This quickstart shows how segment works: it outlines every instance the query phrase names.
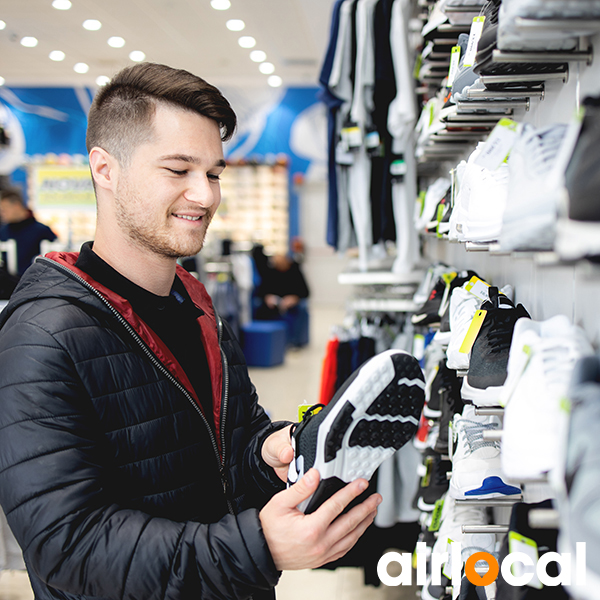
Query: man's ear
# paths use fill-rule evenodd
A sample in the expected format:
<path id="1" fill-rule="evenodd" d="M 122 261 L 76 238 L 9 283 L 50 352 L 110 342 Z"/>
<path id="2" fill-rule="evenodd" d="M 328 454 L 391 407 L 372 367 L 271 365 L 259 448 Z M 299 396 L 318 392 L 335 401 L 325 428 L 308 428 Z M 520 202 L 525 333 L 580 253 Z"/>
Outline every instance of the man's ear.
<path id="1" fill-rule="evenodd" d="M 102 148 L 98 147 L 93 147 L 89 154 L 89 158 L 90 170 L 96 186 L 113 191 L 116 184 L 116 179 L 118 164 L 115 158 Z"/>

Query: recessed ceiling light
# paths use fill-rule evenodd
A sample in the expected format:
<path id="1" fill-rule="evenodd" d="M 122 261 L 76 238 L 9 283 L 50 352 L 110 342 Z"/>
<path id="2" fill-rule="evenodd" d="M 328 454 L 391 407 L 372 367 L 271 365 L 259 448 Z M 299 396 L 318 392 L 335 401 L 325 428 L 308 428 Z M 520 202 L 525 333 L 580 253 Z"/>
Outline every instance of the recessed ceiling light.
<path id="1" fill-rule="evenodd" d="M 243 20 L 237 19 L 231 19 L 226 22 L 226 27 L 231 31 L 242 31 L 245 27 L 245 23 Z"/>
<path id="2" fill-rule="evenodd" d="M 38 42 L 38 40 L 34 37 L 28 36 L 26 36 L 22 38 L 20 42 L 22 46 L 29 47 L 33 47 L 37 46 Z"/>
<path id="3" fill-rule="evenodd" d="M 5 29 L 6 25 L 6 23 L 2 20 L 0 20 L 0 30 L 1 30 Z"/>
<path id="4" fill-rule="evenodd" d="M 272 63 L 268 62 L 264 62 L 259 65 L 259 69 L 261 73 L 268 75 L 272 74 L 275 70 L 275 67 Z"/>
<path id="5" fill-rule="evenodd" d="M 145 60 L 146 56 L 144 52 L 140 51 L 132 51 L 129 55 L 129 57 L 132 61 L 137 62 L 141 62 Z"/>
<path id="6" fill-rule="evenodd" d="M 112 36 L 107 41 L 108 45 L 114 48 L 122 48 L 125 44 L 125 39 L 119 36 Z"/>
<path id="7" fill-rule="evenodd" d="M 89 66 L 85 63 L 79 62 L 81 63 L 76 63 L 73 68 L 75 72 L 79 73 L 80 74 L 84 74 L 88 72 L 89 70 Z"/>
<path id="8" fill-rule="evenodd" d="M 99 30 L 102 26 L 101 22 L 95 19 L 88 19 L 83 22 L 83 27 L 87 30 L 91 31 L 95 31 Z"/>
<path id="9" fill-rule="evenodd" d="M 272 87 L 280 87 L 282 84 L 282 78 L 276 75 L 272 75 L 267 80 L 268 84 Z"/>
<path id="10" fill-rule="evenodd" d="M 103 86 L 109 83 L 110 82 L 110 78 L 106 76 L 98 76 L 96 80 L 96 84 L 99 86 Z"/>
<path id="11" fill-rule="evenodd" d="M 65 53 L 59 50 L 55 50 L 50 52 L 49 57 L 52 60 L 58 62 L 63 61 L 65 58 Z"/>
<path id="12" fill-rule="evenodd" d="M 70 0 L 53 0 L 52 5 L 55 9 L 62 10 L 67 10 L 71 8 L 72 4 Z"/>
<path id="13" fill-rule="evenodd" d="M 5 84 L 5 80 L 4 78 L 0 76 L 0 86 L 4 85 Z"/>
<path id="14" fill-rule="evenodd" d="M 253 48 L 256 44 L 256 39 L 250 36 L 243 36 L 238 39 L 238 44 L 243 48 Z"/>
<path id="15" fill-rule="evenodd" d="M 226 10 L 230 8 L 231 4 L 229 0 L 211 0 L 211 6 L 216 10 Z"/>
<path id="16" fill-rule="evenodd" d="M 267 56 L 265 52 L 260 50 L 255 50 L 250 53 L 250 57 L 252 61 L 259 63 L 265 61 Z"/>

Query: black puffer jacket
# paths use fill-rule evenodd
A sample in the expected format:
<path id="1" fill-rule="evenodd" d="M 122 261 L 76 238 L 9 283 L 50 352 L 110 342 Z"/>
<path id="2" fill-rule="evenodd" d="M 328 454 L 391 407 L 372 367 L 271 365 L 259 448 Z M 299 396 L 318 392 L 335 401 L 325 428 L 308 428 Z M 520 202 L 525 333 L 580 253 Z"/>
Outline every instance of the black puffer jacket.
<path id="1" fill-rule="evenodd" d="M 269 598 L 279 577 L 261 530 L 257 509 L 283 485 L 260 457 L 261 441 L 276 428 L 259 405 L 242 354 L 228 327 L 219 321 L 203 286 L 182 270 L 177 271 L 195 303 L 206 313 L 199 320 L 211 374 L 216 431 L 211 432 L 187 379 L 170 352 L 132 310 L 127 301 L 104 288 L 74 266 L 77 253 L 55 253 L 39 260 L 28 270 L 0 318 L 0 501 L 22 550 L 37 599 L 111 598 L 115 600 Z"/>

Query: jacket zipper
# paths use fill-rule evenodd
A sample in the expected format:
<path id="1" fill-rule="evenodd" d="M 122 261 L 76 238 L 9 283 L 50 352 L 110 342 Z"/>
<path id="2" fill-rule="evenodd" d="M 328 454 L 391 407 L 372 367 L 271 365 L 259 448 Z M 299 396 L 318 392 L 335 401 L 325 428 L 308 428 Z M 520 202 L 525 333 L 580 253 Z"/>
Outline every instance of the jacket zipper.
<path id="1" fill-rule="evenodd" d="M 222 360 L 223 374 L 223 386 L 221 412 L 221 435 L 222 455 L 221 459 L 222 475 L 222 479 L 226 499 L 229 512 L 233 515 L 235 512 L 229 498 L 227 487 L 227 480 L 225 472 L 226 447 L 225 432 L 225 425 L 229 394 L 229 371 L 227 358 L 222 346 L 223 323 L 220 316 L 215 309 L 215 313 L 218 330 L 218 342 Z"/>
<path id="2" fill-rule="evenodd" d="M 220 477 L 228 509 L 231 514 L 236 514 L 228 497 L 228 488 L 225 467 L 225 442 L 222 434 L 222 456 L 220 455 L 215 436 L 203 412 L 189 393 L 151 351 L 133 328 L 115 308 L 91 285 L 76 273 L 56 262 L 44 257 L 38 257 L 35 261 L 46 262 L 68 274 L 68 276 L 73 277 L 85 287 L 98 297 L 129 333 L 153 364 L 186 398 L 198 413 L 208 432 L 219 467 Z M 227 360 L 221 346 L 221 338 L 222 322 L 218 316 L 219 330 L 219 346 L 223 363 L 225 391 L 228 395 L 228 373 L 226 372 Z M 225 411 L 228 397 L 224 396 L 223 403 L 221 431 L 224 434 Z"/>

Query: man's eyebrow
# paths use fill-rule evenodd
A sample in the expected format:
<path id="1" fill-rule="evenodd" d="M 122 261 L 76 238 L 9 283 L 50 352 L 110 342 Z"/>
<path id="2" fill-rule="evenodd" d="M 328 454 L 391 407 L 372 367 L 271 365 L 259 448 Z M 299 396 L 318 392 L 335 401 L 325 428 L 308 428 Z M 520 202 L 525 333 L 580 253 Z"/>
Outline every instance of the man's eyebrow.
<path id="1" fill-rule="evenodd" d="M 159 158 L 159 161 L 164 161 L 175 160 L 189 163 L 197 165 L 201 162 L 198 158 L 189 155 L 181 154 L 176 154 L 172 155 L 166 155 Z M 215 162 L 215 167 L 226 167 L 226 162 L 224 159 L 220 159 Z"/>

